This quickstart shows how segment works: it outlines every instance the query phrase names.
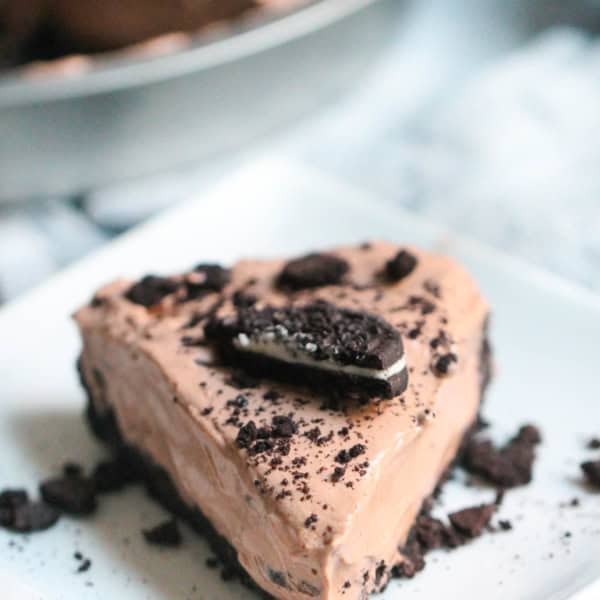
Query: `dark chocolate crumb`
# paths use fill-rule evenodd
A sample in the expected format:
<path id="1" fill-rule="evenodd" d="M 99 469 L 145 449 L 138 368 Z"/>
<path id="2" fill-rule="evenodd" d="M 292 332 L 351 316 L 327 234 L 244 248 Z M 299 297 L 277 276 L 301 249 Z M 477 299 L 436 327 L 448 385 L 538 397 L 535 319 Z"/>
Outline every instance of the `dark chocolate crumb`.
<path id="1" fill-rule="evenodd" d="M 462 546 L 468 541 L 465 535 L 461 533 L 456 529 L 450 525 L 451 526 L 446 527 L 444 544 L 446 548 L 450 549 L 454 549 L 458 548 Z"/>
<path id="2" fill-rule="evenodd" d="M 272 437 L 272 432 L 271 428 L 262 426 L 264 427 L 259 427 L 256 432 L 256 438 L 259 439 L 268 439 Z"/>
<path id="3" fill-rule="evenodd" d="M 319 427 L 315 427 L 305 432 L 304 435 L 312 442 L 316 444 L 321 436 L 321 431 Z"/>
<path id="4" fill-rule="evenodd" d="M 414 255 L 405 250 L 401 250 L 391 259 L 385 264 L 385 274 L 388 280 L 395 282 L 405 278 L 413 272 L 418 262 Z"/>
<path id="5" fill-rule="evenodd" d="M 351 458 L 348 451 L 346 449 L 342 449 L 335 457 L 335 461 L 341 464 L 346 464 L 350 462 Z"/>
<path id="6" fill-rule="evenodd" d="M 255 443 L 249 450 L 249 455 L 253 456 L 267 452 L 273 449 L 274 445 L 271 440 L 265 439 L 267 440 L 260 440 Z"/>
<path id="7" fill-rule="evenodd" d="M 513 526 L 511 521 L 507 520 L 499 520 L 498 524 L 501 530 L 504 531 L 509 531 L 513 529 Z"/>
<path id="8" fill-rule="evenodd" d="M 420 310 L 421 315 L 425 316 L 434 312 L 436 308 L 435 304 L 427 299 L 423 297 L 419 296 L 410 296 L 408 300 L 408 308 L 415 310 Z M 407 307 L 400 307 L 402 309 Z"/>
<path id="9" fill-rule="evenodd" d="M 355 458 L 359 456 L 365 452 L 366 451 L 366 447 L 362 444 L 357 444 L 353 446 L 349 449 L 349 454 L 351 458 Z"/>
<path id="10" fill-rule="evenodd" d="M 179 287 L 177 283 L 169 279 L 152 275 L 148 275 L 134 285 L 125 293 L 125 297 L 132 302 L 147 307 L 153 306 L 161 302 L 166 296 L 175 292 Z"/>
<path id="11" fill-rule="evenodd" d="M 236 438 L 236 442 L 239 448 L 249 448 L 254 441 L 256 440 L 257 436 L 257 429 L 255 424 L 253 421 L 249 421 L 239 429 L 238 434 Z"/>
<path id="12" fill-rule="evenodd" d="M 87 515 L 93 513 L 96 508 L 96 489 L 94 483 L 91 479 L 81 476 L 68 476 L 50 479 L 45 481 L 40 484 L 40 493 L 45 502 L 65 512 L 76 515 Z"/>
<path id="13" fill-rule="evenodd" d="M 427 515 L 422 515 L 418 517 L 415 529 L 415 535 L 423 551 L 429 551 L 435 549 L 444 547 L 447 537 L 447 527 L 439 520 Z"/>
<path id="14" fill-rule="evenodd" d="M 600 460 L 596 461 L 591 461 L 585 462 L 581 464 L 581 468 L 587 479 L 590 484 L 596 487 L 600 487 Z"/>
<path id="15" fill-rule="evenodd" d="M 288 587 L 286 576 L 283 572 L 274 570 L 269 567 L 268 572 L 269 578 L 272 582 L 281 587 L 286 588 Z"/>
<path id="16" fill-rule="evenodd" d="M 425 561 L 421 553 L 418 551 L 418 544 L 414 544 L 417 549 L 413 554 L 409 554 L 404 548 L 404 559 L 400 564 L 396 565 L 392 568 L 392 576 L 396 578 L 411 579 L 419 572 L 423 570 L 425 566 Z"/>
<path id="17" fill-rule="evenodd" d="M 309 254 L 309 255 L 293 260 L 287 263 L 277 278 L 277 286 L 295 291 L 297 290 L 306 289 L 338 284 L 350 269 L 349 264 L 343 259 L 332 255 L 322 254 Z"/>
<path id="18" fill-rule="evenodd" d="M 143 530 L 144 537 L 148 543 L 155 545 L 166 547 L 177 547 L 181 545 L 182 539 L 176 520 L 172 519 L 164 522 L 148 530 Z"/>
<path id="19" fill-rule="evenodd" d="M 344 476 L 345 472 L 345 468 L 339 467 L 335 467 L 333 472 L 331 476 L 331 481 L 335 483 L 336 482 L 340 481 L 340 479 Z"/>
<path id="20" fill-rule="evenodd" d="M 197 300 L 212 292 L 219 292 L 229 283 L 230 277 L 230 272 L 219 265 L 213 264 L 199 264 L 194 269 L 186 278 L 185 284 L 186 288 L 186 300 Z"/>
<path id="21" fill-rule="evenodd" d="M 375 584 L 378 585 L 380 584 L 384 575 L 386 571 L 386 566 L 385 562 L 382 561 L 377 567 L 375 573 Z"/>
<path id="22" fill-rule="evenodd" d="M 78 565 L 77 572 L 78 574 L 87 572 L 90 568 L 91 568 L 92 564 L 91 560 L 88 558 L 84 558 L 79 566 Z"/>
<path id="23" fill-rule="evenodd" d="M 297 432 L 297 426 L 292 419 L 286 416 L 274 416 L 272 420 L 272 433 L 273 437 L 288 438 Z"/>
<path id="24" fill-rule="evenodd" d="M 587 448 L 591 450 L 596 450 L 600 449 L 600 438 L 593 438 L 587 443 Z"/>
<path id="25" fill-rule="evenodd" d="M 102 297 L 95 295 L 90 302 L 90 306 L 93 308 L 98 308 L 102 306 L 106 303 L 106 299 Z"/>
<path id="26" fill-rule="evenodd" d="M 335 456 L 335 461 L 341 464 L 347 464 L 353 459 L 359 456 L 364 453 L 366 449 L 364 445 L 360 444 L 355 444 L 357 445 L 352 446 L 349 450 L 343 449 Z"/>
<path id="27" fill-rule="evenodd" d="M 439 284 L 432 280 L 429 279 L 424 282 L 423 287 L 426 291 L 436 298 L 439 299 L 441 296 L 441 290 Z"/>
<path id="28" fill-rule="evenodd" d="M 313 513 L 305 520 L 304 524 L 306 528 L 308 528 L 319 520 L 317 515 Z"/>
<path id="29" fill-rule="evenodd" d="M 7 489 L 0 492 L 0 508 L 7 508 L 12 510 L 29 502 L 29 500 L 27 491 L 23 489 Z"/>
<path id="30" fill-rule="evenodd" d="M 531 424 L 528 424 L 521 427 L 517 433 L 516 440 L 517 440 L 526 444 L 535 445 L 540 444 L 542 441 L 541 433 L 537 427 Z"/>
<path id="31" fill-rule="evenodd" d="M 421 329 L 417 328 L 410 329 L 407 335 L 409 339 L 417 339 L 421 334 Z"/>
<path id="32" fill-rule="evenodd" d="M 494 502 L 494 504 L 498 507 L 502 505 L 504 501 L 506 492 L 506 490 L 502 488 L 501 488 L 497 490 L 496 495 Z"/>
<path id="33" fill-rule="evenodd" d="M 10 519 L 2 523 L 3 526 L 15 532 L 26 533 L 45 530 L 55 525 L 60 516 L 60 512 L 53 507 L 48 505 L 43 502 L 28 502 L 18 505 L 10 510 Z"/>
<path id="34" fill-rule="evenodd" d="M 503 488 L 508 488 L 526 484 L 531 481 L 535 454 L 535 446 L 542 437 L 534 426 L 525 426 L 520 429 L 518 434 L 500 449 L 494 446 L 490 440 L 472 440 L 467 446 L 464 454 L 463 465 L 470 473 L 481 477 L 490 483 Z"/>
<path id="35" fill-rule="evenodd" d="M 446 376 L 451 374 L 456 367 L 458 361 L 458 357 L 454 352 L 450 352 L 443 355 L 439 356 L 434 359 L 433 366 L 433 371 L 435 375 L 442 377 Z"/>
<path id="36" fill-rule="evenodd" d="M 461 534 L 471 538 L 477 537 L 481 535 L 486 527 L 489 523 L 496 509 L 496 504 L 486 504 L 478 506 L 464 509 L 450 514 L 449 519 L 453 527 Z"/>
<path id="37" fill-rule="evenodd" d="M 232 399 L 227 401 L 226 405 L 229 407 L 239 408 L 243 408 L 247 406 L 248 405 L 248 401 L 247 397 L 241 394 Z"/>

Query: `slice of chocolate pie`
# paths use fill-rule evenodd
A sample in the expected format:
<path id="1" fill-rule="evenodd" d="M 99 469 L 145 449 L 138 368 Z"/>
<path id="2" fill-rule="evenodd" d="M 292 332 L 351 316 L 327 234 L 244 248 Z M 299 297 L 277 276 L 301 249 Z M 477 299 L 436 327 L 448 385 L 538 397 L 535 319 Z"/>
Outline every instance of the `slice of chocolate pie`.
<path id="1" fill-rule="evenodd" d="M 471 277 L 452 259 L 382 242 L 313 254 L 290 261 L 242 261 L 229 270 L 213 265 L 200 265 L 189 272 L 168 278 L 149 276 L 138 282 L 118 281 L 103 288 L 76 316 L 84 341 L 79 370 L 89 394 L 88 415 L 95 432 L 117 449 L 127 448 L 152 494 L 206 535 L 223 562 L 247 583 L 278 599 L 361 599 L 384 587 L 392 574 L 412 573 L 411 532 L 423 504 L 436 489 L 476 423 L 481 399 L 489 378 L 490 355 L 485 332 L 488 308 Z"/>

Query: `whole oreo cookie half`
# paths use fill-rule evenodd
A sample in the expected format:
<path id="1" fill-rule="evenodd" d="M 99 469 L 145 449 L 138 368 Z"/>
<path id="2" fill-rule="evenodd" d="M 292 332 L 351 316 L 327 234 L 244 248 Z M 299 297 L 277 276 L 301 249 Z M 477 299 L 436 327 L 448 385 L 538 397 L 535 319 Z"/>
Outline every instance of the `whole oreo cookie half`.
<path id="1" fill-rule="evenodd" d="M 279 307 L 268 306 L 260 309 L 253 307 L 238 307 L 236 314 L 225 317 L 213 317 L 206 325 L 205 332 L 207 340 L 216 345 L 226 361 L 262 377 L 272 378 L 300 385 L 311 384 L 315 387 L 357 392 L 364 397 L 392 397 L 400 394 L 406 389 L 408 378 L 402 340 L 397 330 L 384 320 L 373 314 L 341 308 L 324 301 L 317 301 L 308 304 Z"/>

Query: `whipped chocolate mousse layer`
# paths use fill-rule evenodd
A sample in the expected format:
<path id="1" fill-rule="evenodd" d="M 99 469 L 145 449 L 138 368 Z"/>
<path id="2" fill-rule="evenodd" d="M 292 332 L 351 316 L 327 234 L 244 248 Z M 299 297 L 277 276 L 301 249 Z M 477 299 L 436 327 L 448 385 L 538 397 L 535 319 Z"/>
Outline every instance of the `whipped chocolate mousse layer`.
<path id="1" fill-rule="evenodd" d="M 138 282 L 119 280 L 99 290 L 92 302 L 75 314 L 84 340 L 80 371 L 90 395 L 94 419 L 113 420 L 123 441 L 165 472 L 186 506 L 198 510 L 234 551 L 242 568 L 262 590 L 281 600 L 323 599 L 361 599 L 385 586 L 394 569 L 410 558 L 402 551 L 424 500 L 433 492 L 477 417 L 482 390 L 487 380 L 488 347 L 484 336 L 488 307 L 470 276 L 453 259 L 383 242 L 331 250 L 290 261 L 241 261 L 230 269 L 206 264 L 174 277 L 149 276 Z M 385 399 L 342 388 L 334 405 L 329 394 L 297 380 L 283 382 L 265 372 L 260 379 L 225 363 L 205 333 L 210 321 L 231 322 L 250 308 L 258 312 L 303 307 L 324 303 L 340 311 L 377 319 L 400 337 L 407 373 L 406 391 Z M 377 344 L 368 338 L 367 350 L 377 352 Z"/>

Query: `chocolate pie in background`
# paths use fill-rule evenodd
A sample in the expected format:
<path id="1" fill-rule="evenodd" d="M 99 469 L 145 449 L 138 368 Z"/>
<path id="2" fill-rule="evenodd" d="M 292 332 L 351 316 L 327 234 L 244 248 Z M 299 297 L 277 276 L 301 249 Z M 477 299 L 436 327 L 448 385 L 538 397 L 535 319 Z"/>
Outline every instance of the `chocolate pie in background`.
<path id="1" fill-rule="evenodd" d="M 5 61 L 22 62 L 40 59 L 51 59 L 73 53 L 92 53 L 120 49 L 171 32 L 194 32 L 218 22 L 236 19 L 253 9 L 286 7 L 299 1 L 263 0 L 1 0 L 0 5 L 0 50 L 5 56 Z"/>

